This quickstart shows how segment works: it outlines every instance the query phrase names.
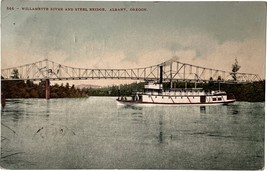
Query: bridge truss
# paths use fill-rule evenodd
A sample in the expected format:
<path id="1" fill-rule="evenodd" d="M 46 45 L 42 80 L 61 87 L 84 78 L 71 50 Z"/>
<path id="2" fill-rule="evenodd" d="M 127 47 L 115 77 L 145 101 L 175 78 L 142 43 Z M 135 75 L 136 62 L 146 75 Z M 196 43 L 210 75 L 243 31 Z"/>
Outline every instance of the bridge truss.
<path id="1" fill-rule="evenodd" d="M 15 67 L 7 68 L 1 70 L 2 81 L 5 80 L 31 80 L 35 81 L 42 80 L 76 80 L 99 79 L 113 79 L 136 80 L 150 80 L 159 81 L 160 75 L 160 66 L 163 66 L 163 81 L 178 82 L 207 82 L 212 81 L 216 82 L 237 83 L 246 83 L 256 81 L 261 81 L 260 77 L 256 74 L 244 73 L 235 73 L 193 65 L 185 63 L 182 63 L 176 60 L 171 59 L 160 64 L 142 68 L 126 69 L 95 69 L 79 68 L 67 66 L 46 59 L 41 61 L 40 61 Z M 18 70 L 19 78 L 14 78 L 14 70 Z M 236 74 L 236 80 L 233 79 L 233 74 Z"/>

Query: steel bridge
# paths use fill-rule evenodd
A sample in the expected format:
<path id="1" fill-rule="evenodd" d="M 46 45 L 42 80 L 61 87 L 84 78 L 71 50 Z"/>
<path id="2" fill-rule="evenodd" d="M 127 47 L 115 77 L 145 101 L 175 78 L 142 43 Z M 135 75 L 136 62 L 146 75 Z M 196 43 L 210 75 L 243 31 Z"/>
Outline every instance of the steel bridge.
<path id="1" fill-rule="evenodd" d="M 76 80 L 99 79 L 114 79 L 137 80 L 151 80 L 158 81 L 160 76 L 159 77 L 159 72 L 160 66 L 163 66 L 163 81 L 194 82 L 206 82 L 210 81 L 223 82 L 247 83 L 248 82 L 259 81 L 260 77 L 256 74 L 244 73 L 236 73 L 236 80 L 233 79 L 233 73 L 221 70 L 207 68 L 180 62 L 172 59 L 164 62 L 160 64 L 146 67 L 142 68 L 126 69 L 95 69 L 79 68 L 67 66 L 46 59 L 44 60 L 11 68 L 1 69 L 2 80 L 47 80 L 45 79 L 54 80 Z M 18 70 L 19 78 L 13 78 L 13 74 L 14 70 Z"/>
<path id="2" fill-rule="evenodd" d="M 156 65 L 141 68 L 125 69 L 93 69 L 72 67 L 63 65 L 52 61 L 47 59 L 29 64 L 9 68 L 1 69 L 1 81 L 10 80 L 18 80 L 47 81 L 47 85 L 49 88 L 49 80 L 76 80 L 99 79 L 107 79 L 142 80 L 148 80 L 159 81 L 160 77 L 160 67 L 163 66 L 163 81 L 172 83 L 173 82 L 207 82 L 214 81 L 212 82 L 233 83 L 247 83 L 255 81 L 261 81 L 260 77 L 256 74 L 246 73 L 236 73 L 215 69 L 208 68 L 185 63 L 179 62 L 177 59 L 173 58 L 172 59 Z M 14 77 L 14 72 L 16 69 L 18 72 L 18 77 Z"/>

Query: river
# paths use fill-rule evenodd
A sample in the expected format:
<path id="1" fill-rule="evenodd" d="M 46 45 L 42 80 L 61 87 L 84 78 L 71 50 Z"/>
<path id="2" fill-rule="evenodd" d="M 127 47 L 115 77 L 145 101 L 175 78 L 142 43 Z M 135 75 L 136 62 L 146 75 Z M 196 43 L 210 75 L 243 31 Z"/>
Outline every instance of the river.
<path id="1" fill-rule="evenodd" d="M 185 107 L 125 107 L 117 106 L 115 98 L 109 97 L 88 97 L 90 98 L 56 99 L 8 99 L 6 105 L 1 112 L 1 166 L 8 169 L 243 169 L 261 169 L 264 165 L 264 116 L 265 112 L 264 103 L 237 102 L 227 106 Z"/>

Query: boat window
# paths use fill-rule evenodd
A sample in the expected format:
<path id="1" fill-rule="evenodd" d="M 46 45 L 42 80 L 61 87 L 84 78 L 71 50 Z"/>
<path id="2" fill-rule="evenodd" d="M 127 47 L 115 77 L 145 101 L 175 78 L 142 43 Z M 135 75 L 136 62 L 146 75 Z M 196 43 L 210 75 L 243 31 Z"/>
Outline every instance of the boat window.
<path id="1" fill-rule="evenodd" d="M 157 98 L 157 96 L 154 97 Z"/>
<path id="2" fill-rule="evenodd" d="M 216 101 L 216 98 L 212 98 L 213 101 Z"/>
<path id="3" fill-rule="evenodd" d="M 223 99 L 219 97 L 218 100 L 221 101 Z"/>

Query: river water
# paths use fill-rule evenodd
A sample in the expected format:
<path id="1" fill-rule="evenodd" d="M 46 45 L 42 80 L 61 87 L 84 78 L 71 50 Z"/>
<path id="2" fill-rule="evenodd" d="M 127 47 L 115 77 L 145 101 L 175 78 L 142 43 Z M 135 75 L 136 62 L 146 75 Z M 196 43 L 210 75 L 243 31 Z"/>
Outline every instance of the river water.
<path id="1" fill-rule="evenodd" d="M 264 103 L 237 102 L 228 106 L 184 107 L 118 107 L 113 97 L 90 97 L 78 99 L 51 99 L 47 101 L 43 99 L 10 99 L 2 110 L 1 115 L 2 119 L 1 132 L 1 166 L 8 169 L 125 169 L 253 169 L 260 169 L 264 167 Z"/>

